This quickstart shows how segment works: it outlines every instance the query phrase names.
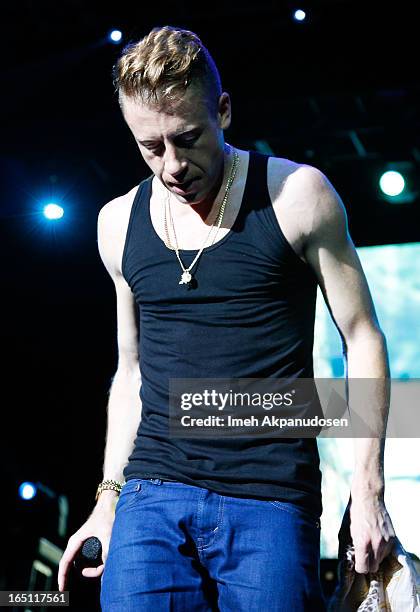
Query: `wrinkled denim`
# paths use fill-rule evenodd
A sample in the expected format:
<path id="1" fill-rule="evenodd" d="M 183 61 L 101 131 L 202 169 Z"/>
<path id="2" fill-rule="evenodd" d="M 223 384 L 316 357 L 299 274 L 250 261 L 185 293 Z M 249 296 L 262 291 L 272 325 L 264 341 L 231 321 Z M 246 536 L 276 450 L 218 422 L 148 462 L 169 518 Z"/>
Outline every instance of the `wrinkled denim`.
<path id="1" fill-rule="evenodd" d="M 233 612 L 291 612 L 321 612 L 326 610 L 319 577 L 320 523 L 317 517 L 289 502 L 260 500 L 220 495 L 205 488 L 154 478 L 150 479 L 130 479 L 123 487 L 117 504 L 109 551 L 101 581 L 101 604 L 103 612 L 206 612 L 210 611 Z"/>

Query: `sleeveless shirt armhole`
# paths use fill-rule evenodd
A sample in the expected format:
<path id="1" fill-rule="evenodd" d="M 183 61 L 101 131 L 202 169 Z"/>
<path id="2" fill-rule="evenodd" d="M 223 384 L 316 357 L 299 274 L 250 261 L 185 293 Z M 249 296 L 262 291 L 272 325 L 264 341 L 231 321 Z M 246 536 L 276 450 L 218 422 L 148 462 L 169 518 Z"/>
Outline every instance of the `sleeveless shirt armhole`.
<path id="1" fill-rule="evenodd" d="M 141 203 L 142 197 L 142 193 L 147 184 L 153 177 L 153 175 L 147 178 L 140 182 L 136 193 L 134 199 L 131 209 L 130 214 L 129 221 L 126 233 L 125 241 L 122 258 L 121 267 L 122 275 L 130 286 L 130 282 L 125 272 L 125 268 L 128 248 L 130 238 L 134 219 L 136 211 L 138 207 Z"/>
<path id="2" fill-rule="evenodd" d="M 310 275 L 314 276 L 314 273 L 312 269 L 306 262 L 302 261 L 298 254 L 294 250 L 284 234 L 280 224 L 275 213 L 268 186 L 268 163 L 270 155 L 252 152 L 254 156 L 256 155 L 258 160 L 264 160 L 264 167 L 260 167 L 261 174 L 260 177 L 260 181 L 264 176 L 265 188 L 265 199 L 269 206 L 264 206 L 260 209 L 267 224 L 266 231 L 282 243 L 291 256 L 293 261 L 301 268 L 303 272 L 308 271 Z"/>
<path id="3" fill-rule="evenodd" d="M 278 219 L 274 210 L 273 204 L 270 197 L 270 202 L 271 206 L 267 207 L 267 212 L 266 216 L 274 231 L 276 236 L 280 238 L 280 241 L 284 244 L 294 260 L 300 266 L 302 270 L 307 270 L 311 275 L 315 275 L 312 269 L 307 262 L 304 262 L 295 251 L 286 237 L 282 229 Z"/>

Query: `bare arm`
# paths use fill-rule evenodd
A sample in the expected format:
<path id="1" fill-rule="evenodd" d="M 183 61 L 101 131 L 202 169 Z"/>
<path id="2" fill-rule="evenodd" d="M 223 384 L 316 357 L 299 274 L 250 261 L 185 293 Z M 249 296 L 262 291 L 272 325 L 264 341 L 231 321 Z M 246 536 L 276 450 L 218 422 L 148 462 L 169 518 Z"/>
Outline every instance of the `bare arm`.
<path id="1" fill-rule="evenodd" d="M 139 395 L 140 382 L 139 359 L 137 344 L 139 330 L 137 320 L 135 300 L 121 272 L 121 261 L 129 215 L 134 193 L 130 193 L 107 204 L 101 209 L 98 220 L 98 247 L 103 262 L 115 284 L 117 304 L 118 352 L 118 367 L 114 376 L 109 396 L 106 444 L 103 471 L 103 478 L 123 481 L 123 471 L 132 449 L 141 416 L 141 405 Z M 104 570 L 115 514 L 115 508 L 118 497 L 115 491 L 105 490 L 101 494 L 90 516 L 80 529 L 71 536 L 59 564 L 58 583 L 60 591 L 65 590 L 67 579 L 73 560 L 85 540 L 91 536 L 98 537 L 102 545 L 102 564 L 95 568 L 84 568 L 81 573 L 86 577 L 99 577 Z"/>
<path id="2" fill-rule="evenodd" d="M 383 489 L 383 451 L 389 403 L 388 388 L 389 368 L 385 337 L 379 326 L 368 285 L 357 254 L 349 234 L 344 206 L 339 196 L 327 179 L 318 171 L 312 168 L 305 168 L 306 173 L 311 175 L 304 179 L 310 184 L 306 186 L 308 199 L 315 202 L 306 221 L 306 236 L 304 240 L 304 254 L 307 261 L 314 270 L 327 305 L 343 341 L 347 366 L 347 374 L 350 381 L 360 379 L 373 379 L 368 388 L 376 389 L 375 396 L 366 402 L 364 416 L 366 422 L 380 439 L 370 439 L 368 449 L 365 440 L 355 439 L 356 449 L 354 482 L 368 481 Z M 373 452 L 373 446 L 378 443 L 377 452 Z M 358 392 L 357 397 L 359 402 L 362 398 Z M 360 404 L 356 407 L 360 415 Z M 355 382 L 354 389 L 355 396 L 357 391 Z"/>
<path id="3" fill-rule="evenodd" d="M 106 444 L 103 471 L 103 479 L 114 479 L 123 482 L 123 471 L 133 447 L 141 416 L 141 405 L 139 394 L 141 380 L 139 367 L 138 340 L 139 331 L 137 309 L 132 292 L 121 272 L 121 260 L 127 225 L 129 208 L 124 211 L 124 202 L 113 201 L 101 209 L 98 219 L 98 248 L 104 264 L 114 282 L 116 291 L 117 311 L 118 367 L 113 379 L 109 395 Z M 98 503 L 107 503 L 110 498 L 116 498 L 114 491 L 105 491 L 100 495 Z"/>
<path id="4" fill-rule="evenodd" d="M 375 433 L 373 437 L 354 437 L 355 465 L 351 488 L 352 506 L 352 534 L 356 555 L 356 571 L 363 573 L 376 570 L 380 561 L 389 550 L 390 538 L 395 534 L 383 502 L 384 490 L 384 469 L 383 462 L 386 428 L 389 406 L 389 368 L 386 341 L 378 322 L 367 282 L 356 251 L 349 235 L 345 211 L 342 201 L 326 177 L 314 168 L 304 165 L 295 174 L 294 181 L 300 178 L 299 197 L 306 208 L 306 215 L 299 216 L 303 235 L 303 253 L 306 260 L 315 272 L 326 303 L 342 338 L 346 353 L 350 413 L 353 405 Z M 356 379 L 353 385 L 355 391 L 358 379 L 369 379 L 369 393 L 363 396 L 357 388 L 357 393 L 352 391 L 352 379 Z"/>

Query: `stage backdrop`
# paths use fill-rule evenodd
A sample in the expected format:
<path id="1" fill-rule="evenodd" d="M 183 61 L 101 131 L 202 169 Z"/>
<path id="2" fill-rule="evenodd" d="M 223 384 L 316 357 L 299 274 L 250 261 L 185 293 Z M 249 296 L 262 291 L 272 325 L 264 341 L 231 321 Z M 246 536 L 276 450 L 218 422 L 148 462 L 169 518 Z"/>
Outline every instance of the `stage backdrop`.
<path id="1" fill-rule="evenodd" d="M 358 248 L 357 250 L 368 280 L 380 324 L 386 336 L 390 360 L 391 374 L 394 379 L 420 379 L 420 243 L 412 243 Z M 417 527 L 420 507 L 420 451 L 418 438 L 387 438 L 385 460 L 386 487 L 385 501 L 397 534 L 406 550 L 420 556 L 420 532 Z M 323 474 L 323 505 L 321 555 L 328 558 L 335 557 L 338 549 L 337 536 L 343 513 L 349 497 L 350 478 L 353 467 L 353 443 L 351 439 L 323 439 L 318 440 Z M 331 319 L 320 291 L 319 291 L 317 307 L 314 361 L 316 377 L 344 377 L 344 364 L 340 337 Z"/>

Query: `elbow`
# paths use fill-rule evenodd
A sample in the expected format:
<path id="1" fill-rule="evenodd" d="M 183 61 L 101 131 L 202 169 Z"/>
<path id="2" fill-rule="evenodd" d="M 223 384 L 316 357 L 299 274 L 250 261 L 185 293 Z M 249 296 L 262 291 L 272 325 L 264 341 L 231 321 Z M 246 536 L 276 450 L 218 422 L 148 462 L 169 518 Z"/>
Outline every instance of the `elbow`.
<path id="1" fill-rule="evenodd" d="M 119 358 L 117 369 L 114 376 L 114 380 L 124 379 L 126 381 L 140 382 L 141 379 L 139 363 L 138 359 L 123 359 Z"/>
<path id="2" fill-rule="evenodd" d="M 379 326 L 373 326 L 368 329 L 359 330 L 358 332 L 346 337 L 343 347 L 344 354 L 348 364 L 352 364 L 354 369 L 354 363 L 358 364 L 357 368 L 362 367 L 361 371 L 365 373 L 358 377 L 376 377 L 381 378 L 390 376 L 390 371 L 387 344 L 385 335 Z M 368 374 L 368 372 L 374 372 L 377 374 Z"/>
<path id="3" fill-rule="evenodd" d="M 362 348 L 361 347 L 367 348 L 371 347 L 377 350 L 379 349 L 387 354 L 387 343 L 385 335 L 377 322 L 376 324 L 360 325 L 355 325 L 345 335 L 341 334 L 343 347 L 343 351 L 345 354 L 354 347 Z"/>

